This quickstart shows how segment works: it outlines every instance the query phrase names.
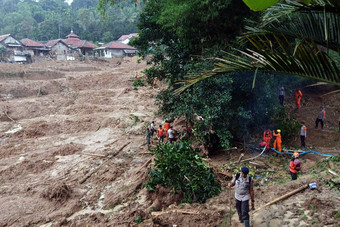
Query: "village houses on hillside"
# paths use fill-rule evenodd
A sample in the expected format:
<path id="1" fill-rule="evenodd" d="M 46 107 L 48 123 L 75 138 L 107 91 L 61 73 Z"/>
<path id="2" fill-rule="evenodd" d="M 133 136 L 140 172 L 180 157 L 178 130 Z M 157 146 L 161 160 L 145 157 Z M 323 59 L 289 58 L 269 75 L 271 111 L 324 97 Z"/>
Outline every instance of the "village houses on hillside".
<path id="1" fill-rule="evenodd" d="M 113 42 L 108 43 L 100 47 L 86 40 L 82 40 L 71 30 L 70 34 L 66 36 L 66 39 L 59 39 L 42 42 L 40 42 L 25 38 L 19 41 L 9 34 L 3 35 L 0 36 L 0 61 L 6 62 L 29 63 L 39 58 L 49 57 L 58 60 L 74 60 L 79 59 L 83 56 L 92 55 L 99 57 L 103 57 L 107 58 L 118 57 L 133 56 L 137 53 L 137 49 L 131 46 L 127 45 L 131 38 L 137 36 L 137 33 L 133 33 L 129 35 L 124 35 L 120 37 L 121 41 Z"/>

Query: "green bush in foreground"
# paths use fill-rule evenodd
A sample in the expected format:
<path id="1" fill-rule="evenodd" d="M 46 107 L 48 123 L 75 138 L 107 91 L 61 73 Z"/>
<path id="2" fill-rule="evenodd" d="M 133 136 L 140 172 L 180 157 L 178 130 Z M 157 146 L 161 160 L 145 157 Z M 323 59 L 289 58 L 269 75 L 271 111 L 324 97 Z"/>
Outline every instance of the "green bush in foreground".
<path id="1" fill-rule="evenodd" d="M 159 144 L 156 148 L 151 151 L 156 157 L 154 161 L 154 169 L 150 169 L 150 175 L 151 177 L 146 186 L 149 191 L 153 191 L 157 184 L 165 187 L 172 187 L 175 192 L 183 191 L 184 197 L 183 202 L 204 202 L 208 199 L 220 193 L 221 187 L 210 167 L 206 165 L 198 154 L 199 149 L 193 150 L 191 147 L 189 142 L 182 141 L 173 144 L 167 143 Z"/>

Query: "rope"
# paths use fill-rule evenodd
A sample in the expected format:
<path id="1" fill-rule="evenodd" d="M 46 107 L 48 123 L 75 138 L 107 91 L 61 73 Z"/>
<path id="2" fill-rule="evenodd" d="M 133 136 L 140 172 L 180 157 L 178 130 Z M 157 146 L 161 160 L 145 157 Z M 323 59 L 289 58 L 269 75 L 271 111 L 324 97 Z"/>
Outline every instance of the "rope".
<path id="1" fill-rule="evenodd" d="M 303 155 L 308 153 L 312 153 L 325 156 L 331 157 L 335 157 L 335 155 L 327 154 L 325 154 L 318 152 L 310 150 L 308 151 L 307 151 L 299 153 L 299 155 Z M 285 152 L 280 152 L 273 148 L 270 149 L 272 150 L 279 154 L 293 155 L 293 153 L 292 152 L 288 152 L 284 153 Z"/>

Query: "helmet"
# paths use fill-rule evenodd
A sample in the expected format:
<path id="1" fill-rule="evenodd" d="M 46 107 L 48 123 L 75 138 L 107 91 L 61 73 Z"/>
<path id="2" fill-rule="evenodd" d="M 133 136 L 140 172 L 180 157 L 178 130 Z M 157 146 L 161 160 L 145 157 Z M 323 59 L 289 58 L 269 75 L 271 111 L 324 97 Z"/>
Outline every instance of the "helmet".
<path id="1" fill-rule="evenodd" d="M 293 156 L 298 157 L 299 157 L 299 153 L 298 152 L 294 152 L 293 155 Z"/>
<path id="2" fill-rule="evenodd" d="M 279 129 L 277 129 L 277 132 L 280 133 L 282 131 Z"/>
<path id="3" fill-rule="evenodd" d="M 246 167 L 242 167 L 241 170 L 244 174 L 248 174 L 249 173 L 249 169 Z"/>
<path id="4" fill-rule="evenodd" d="M 300 163 L 301 163 L 299 159 L 295 159 L 294 162 L 295 167 L 296 166 L 300 165 Z"/>

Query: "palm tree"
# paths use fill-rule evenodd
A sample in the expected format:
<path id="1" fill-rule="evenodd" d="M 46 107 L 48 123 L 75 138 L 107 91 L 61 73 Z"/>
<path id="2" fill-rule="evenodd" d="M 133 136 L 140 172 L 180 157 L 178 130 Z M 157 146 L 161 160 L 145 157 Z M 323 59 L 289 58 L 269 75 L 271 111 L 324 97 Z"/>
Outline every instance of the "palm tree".
<path id="1" fill-rule="evenodd" d="M 296 75 L 340 86 L 340 20 L 340 1 L 336 0 L 310 0 L 308 5 L 296 0 L 285 0 L 272 6 L 263 13 L 260 24 L 252 27 L 245 27 L 249 31 L 244 34 L 244 38 L 250 43 L 251 48 L 244 50 L 236 49 L 232 52 L 225 52 L 224 58 L 212 58 L 210 59 L 217 62 L 213 70 L 201 73 L 200 75 L 188 76 L 186 81 L 181 82 L 183 86 L 175 92 L 179 93 L 194 84 L 207 78 L 221 74 L 250 71 L 255 73 L 254 79 L 257 71 Z"/>

